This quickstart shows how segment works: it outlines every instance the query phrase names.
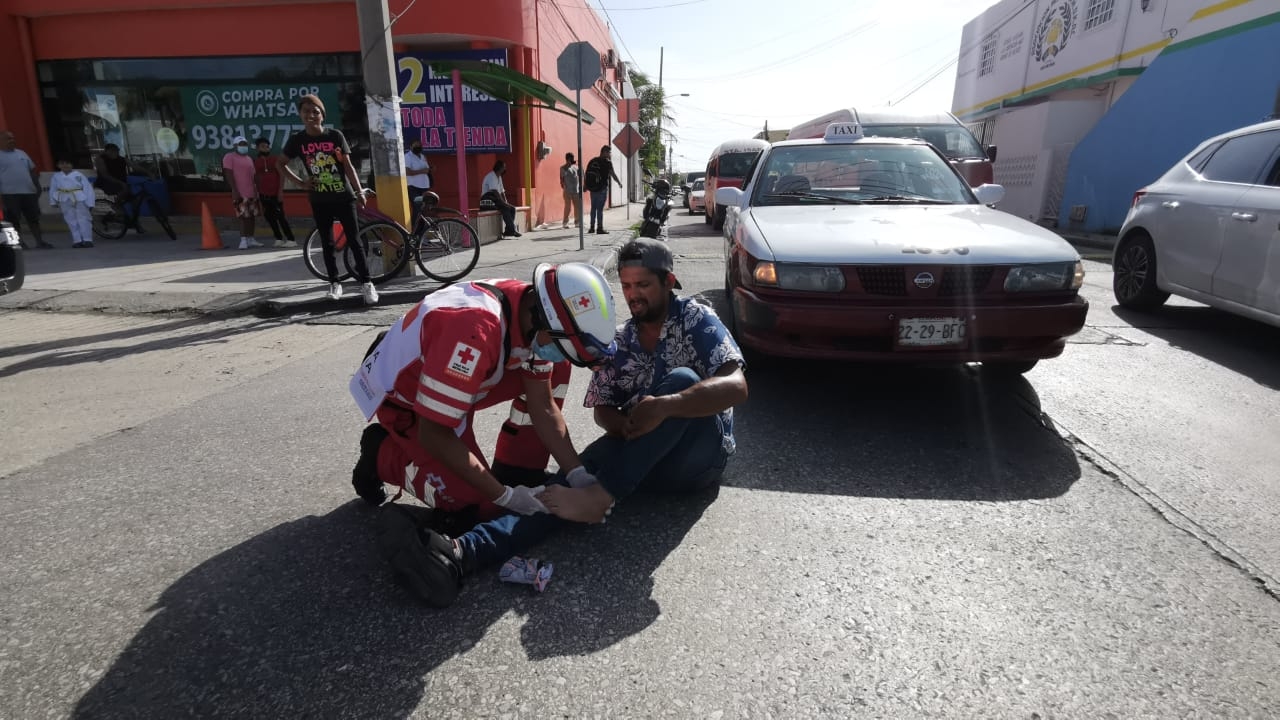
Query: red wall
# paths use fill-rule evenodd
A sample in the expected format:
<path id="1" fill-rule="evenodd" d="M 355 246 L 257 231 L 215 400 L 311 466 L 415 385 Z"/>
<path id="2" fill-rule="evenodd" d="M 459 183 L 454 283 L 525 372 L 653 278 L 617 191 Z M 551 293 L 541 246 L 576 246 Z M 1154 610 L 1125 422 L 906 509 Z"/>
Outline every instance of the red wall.
<path id="1" fill-rule="evenodd" d="M 0 67 L 27 68 L 39 60 L 122 57 L 164 57 L 350 52 L 359 51 L 359 33 L 354 1 L 302 3 L 263 0 L 9 0 L 0 14 Z M 556 60 L 564 46 L 579 37 L 603 52 L 612 46 L 607 30 L 595 12 L 567 3 L 559 13 L 553 4 L 534 0 L 419 0 L 395 25 L 393 33 L 398 48 L 461 48 L 508 47 L 509 66 L 539 79 L 574 97 L 557 79 Z M 509 167 L 504 180 L 512 201 L 521 200 L 527 164 L 532 172 L 533 223 L 559 220 L 563 205 L 557 176 L 565 151 L 577 152 L 575 118 L 546 111 L 531 111 L 531 140 L 526 154 L 520 154 L 526 111 L 512 108 L 512 153 L 504 157 Z M 45 171 L 51 165 L 39 106 L 31 107 L 36 89 L 26 73 L 12 73 L 0 88 L 0 125 L 17 133 L 20 143 Z M 583 91 L 583 107 L 598 120 L 583 129 L 583 148 L 588 159 L 609 141 L 610 106 L 599 90 Z M 455 156 L 432 155 L 438 189 L 446 205 L 458 203 Z M 479 184 L 498 155 L 467 155 L 470 205 L 477 205 Z M 202 200 L 224 201 L 221 195 L 179 194 L 174 196 L 175 213 L 198 214 Z M 29 17 L 32 57 L 23 57 L 19 23 L 15 16 Z M 290 214 L 308 215 L 305 199 L 299 193 L 287 203 Z M 534 149 L 540 140 L 554 147 L 551 155 L 539 162 Z"/>

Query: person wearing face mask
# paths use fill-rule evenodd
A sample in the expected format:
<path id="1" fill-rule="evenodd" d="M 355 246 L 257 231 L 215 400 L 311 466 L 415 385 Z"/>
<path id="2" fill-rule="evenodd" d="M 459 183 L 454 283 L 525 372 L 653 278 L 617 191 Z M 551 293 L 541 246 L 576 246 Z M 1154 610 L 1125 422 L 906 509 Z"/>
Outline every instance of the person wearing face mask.
<path id="1" fill-rule="evenodd" d="M 532 283 L 514 279 L 463 282 L 430 293 L 376 340 L 350 382 L 350 391 L 365 418 L 377 420 L 363 432 L 360 459 L 351 478 L 356 492 L 370 504 L 382 505 L 386 498 L 384 482 L 443 512 L 470 511 L 481 520 L 509 513 L 524 515 L 547 512 L 537 496 L 543 491 L 547 461 L 553 456 L 562 472 L 585 475 L 560 409 L 572 365 L 592 367 L 606 361 L 613 351 L 616 316 L 613 298 L 603 273 L 589 264 L 538 265 Z M 500 432 L 492 468 L 479 450 L 472 427 L 475 410 L 511 402 L 509 418 Z M 402 532 L 406 515 L 384 512 L 392 536 Z M 391 562 L 399 569 L 412 558 L 399 558 L 392 547 Z"/>
<path id="2" fill-rule="evenodd" d="M 271 143 L 266 137 L 255 139 L 257 155 L 253 160 L 255 171 L 255 184 L 263 216 L 271 229 L 276 241 L 273 247 L 280 248 L 298 248 L 296 241 L 283 209 L 282 196 L 283 183 L 281 174 L 277 168 L 278 159 L 271 154 Z"/>
<path id="3" fill-rule="evenodd" d="M 409 143 L 409 150 L 405 155 L 406 180 L 410 207 L 417 210 L 416 199 L 422 195 L 431 188 L 431 167 L 424 156 L 420 140 L 414 139 Z"/>
<path id="4" fill-rule="evenodd" d="M 247 138 L 238 135 L 233 141 L 233 150 L 225 155 L 222 162 L 224 177 L 230 188 L 235 214 L 239 219 L 241 224 L 240 251 L 263 246 L 254 239 L 256 219 L 260 212 L 255 181 L 256 168 L 253 159 L 249 157 L 250 148 Z"/>

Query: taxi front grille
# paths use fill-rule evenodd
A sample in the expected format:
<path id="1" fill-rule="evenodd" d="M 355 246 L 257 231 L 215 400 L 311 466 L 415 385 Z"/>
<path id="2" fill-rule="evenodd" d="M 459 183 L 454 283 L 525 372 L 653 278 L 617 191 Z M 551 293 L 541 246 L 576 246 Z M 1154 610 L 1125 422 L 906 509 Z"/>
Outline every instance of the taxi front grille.
<path id="1" fill-rule="evenodd" d="M 940 297 L 970 296 L 982 294 L 987 288 L 994 273 L 994 267 L 951 267 L 944 271 L 938 293 Z"/>
<path id="2" fill-rule="evenodd" d="M 866 294 L 888 296 L 906 296 L 905 266 L 891 266 L 875 265 L 873 266 L 856 266 L 856 272 L 863 289 Z"/>

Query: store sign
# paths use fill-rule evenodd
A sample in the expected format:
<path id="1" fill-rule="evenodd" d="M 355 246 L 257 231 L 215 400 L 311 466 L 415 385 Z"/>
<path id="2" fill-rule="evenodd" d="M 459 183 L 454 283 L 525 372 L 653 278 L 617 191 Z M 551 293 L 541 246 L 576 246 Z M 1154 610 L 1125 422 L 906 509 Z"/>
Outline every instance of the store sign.
<path id="1" fill-rule="evenodd" d="M 333 83 L 267 85 L 251 84 L 182 87 L 181 94 L 187 137 L 187 149 L 201 173 L 220 173 L 223 155 L 233 150 L 235 137 L 244 136 L 251 142 L 260 137 L 270 140 L 273 151 L 278 152 L 292 133 L 303 129 L 296 107 L 297 98 L 309 94 L 316 94 L 326 106 L 325 125 L 331 127 L 342 127 L 337 85 Z"/>
<path id="2" fill-rule="evenodd" d="M 428 64 L 432 60 L 455 59 L 487 61 L 507 66 L 506 50 L 500 49 L 480 50 L 430 53 L 400 53 L 396 55 L 399 89 L 401 97 L 401 122 L 407 147 L 413 140 L 419 140 L 427 153 L 456 153 L 457 131 L 454 121 L 452 73 L 434 74 Z M 510 105 L 464 85 L 462 101 L 466 153 L 503 153 L 511 151 L 510 137 L 511 133 Z"/>

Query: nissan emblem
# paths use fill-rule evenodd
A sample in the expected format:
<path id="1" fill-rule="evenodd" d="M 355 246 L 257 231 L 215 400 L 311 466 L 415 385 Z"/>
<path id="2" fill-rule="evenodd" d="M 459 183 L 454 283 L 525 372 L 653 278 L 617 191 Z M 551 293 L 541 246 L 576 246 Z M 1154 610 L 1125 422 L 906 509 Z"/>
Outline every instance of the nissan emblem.
<path id="1" fill-rule="evenodd" d="M 933 275 L 928 272 L 920 272 L 914 279 L 914 284 L 921 289 L 927 289 L 933 286 L 935 280 Z"/>

